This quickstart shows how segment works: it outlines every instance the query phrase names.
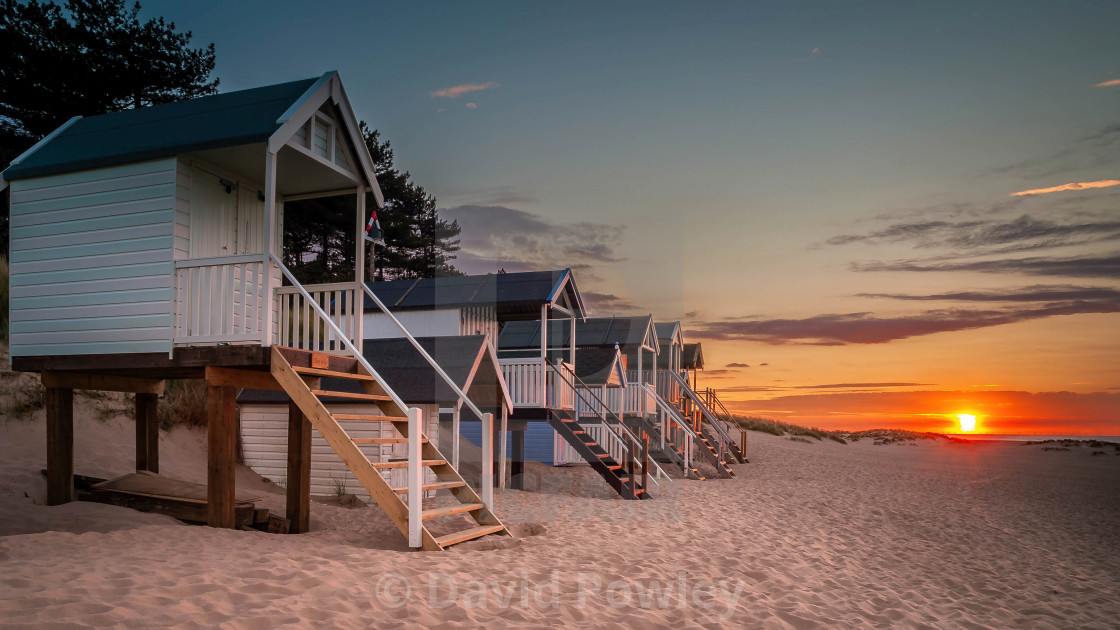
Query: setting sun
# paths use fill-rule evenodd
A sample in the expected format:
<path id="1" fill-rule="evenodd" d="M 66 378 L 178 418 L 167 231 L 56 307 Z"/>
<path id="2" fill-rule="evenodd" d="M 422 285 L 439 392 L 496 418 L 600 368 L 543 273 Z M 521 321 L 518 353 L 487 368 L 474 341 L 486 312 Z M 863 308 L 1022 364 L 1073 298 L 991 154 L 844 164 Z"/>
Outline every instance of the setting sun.
<path id="1" fill-rule="evenodd" d="M 957 417 L 960 423 L 960 430 L 963 432 L 971 432 L 975 430 L 976 426 L 976 416 L 969 414 L 958 414 Z"/>

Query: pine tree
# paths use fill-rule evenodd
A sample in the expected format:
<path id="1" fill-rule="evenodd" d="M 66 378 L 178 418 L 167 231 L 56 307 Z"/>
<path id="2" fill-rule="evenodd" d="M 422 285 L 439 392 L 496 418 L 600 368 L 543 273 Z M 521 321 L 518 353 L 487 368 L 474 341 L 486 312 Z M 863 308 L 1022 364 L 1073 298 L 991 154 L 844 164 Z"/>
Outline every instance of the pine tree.
<path id="1" fill-rule="evenodd" d="M 216 93 L 219 80 L 209 78 L 215 66 L 215 47 L 191 48 L 191 32 L 179 33 L 174 24 L 158 17 L 141 23 L 138 3 L 129 8 L 123 0 L 70 0 L 61 6 L 52 2 L 0 0 L 0 169 L 41 138 L 75 115 L 88 116 Z M 0 200 L 0 253 L 6 253 L 9 209 L 7 190 Z"/>

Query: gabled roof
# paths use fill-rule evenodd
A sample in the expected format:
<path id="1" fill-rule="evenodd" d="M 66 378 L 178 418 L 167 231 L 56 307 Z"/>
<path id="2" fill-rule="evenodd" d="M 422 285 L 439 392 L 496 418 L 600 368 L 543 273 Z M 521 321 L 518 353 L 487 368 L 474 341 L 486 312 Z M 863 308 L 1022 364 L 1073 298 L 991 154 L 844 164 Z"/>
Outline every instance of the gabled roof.
<path id="1" fill-rule="evenodd" d="M 701 342 L 696 343 L 688 343 L 684 345 L 682 352 L 682 362 L 681 367 L 684 369 L 704 369 L 704 362 Z"/>
<path id="2" fill-rule="evenodd" d="M 660 344 L 665 349 L 675 343 L 683 345 L 683 334 L 681 330 L 680 321 L 674 322 L 661 322 L 654 324 Z"/>
<path id="3" fill-rule="evenodd" d="M 496 407 L 504 401 L 507 408 L 513 408 L 493 347 L 487 343 L 485 336 L 448 336 L 444 337 L 424 337 L 416 339 L 456 384 L 478 405 Z M 393 390 L 408 404 L 456 404 L 457 396 L 406 338 L 391 338 L 387 339 L 366 339 L 363 344 L 363 355 L 370 364 L 388 383 Z M 287 403 L 289 398 L 284 392 L 246 389 L 238 397 L 238 403 Z M 325 378 L 322 388 L 326 390 L 359 393 L 363 391 L 355 380 Z M 353 402 L 343 399 L 326 399 L 325 402 Z"/>
<path id="4" fill-rule="evenodd" d="M 605 385 L 611 387 L 623 387 L 627 386 L 625 362 L 618 348 L 581 348 L 576 350 L 576 361 L 575 368 L 576 376 L 588 385 Z"/>
<path id="5" fill-rule="evenodd" d="M 189 152 L 265 141 L 282 126 L 278 119 L 318 80 L 313 78 L 82 118 L 76 120 L 21 161 L 17 159 L 3 174 L 5 179 L 11 180 L 147 160 Z"/>
<path id="6" fill-rule="evenodd" d="M 368 286 L 391 311 L 428 310 L 459 308 L 471 306 L 492 306 L 496 308 L 498 319 L 502 321 L 539 318 L 541 306 L 546 304 L 557 305 L 564 301 L 574 306 L 577 317 L 584 317 L 583 303 L 569 268 L 564 270 L 413 279 L 379 282 L 367 282 Z M 376 312 L 380 311 L 368 294 L 365 298 L 365 311 Z"/>
<path id="7" fill-rule="evenodd" d="M 602 347 L 613 348 L 617 343 L 624 352 L 631 349 L 635 350 L 644 343 L 658 351 L 659 344 L 651 315 L 627 317 L 588 318 L 576 323 L 576 344 L 577 348 Z M 539 321 L 510 322 L 504 325 L 498 339 L 499 350 L 539 349 L 541 325 Z M 567 347 L 569 343 L 570 327 L 567 319 L 549 321 L 548 342 L 549 347 Z"/>
<path id="8" fill-rule="evenodd" d="M 269 150 L 277 151 L 320 106 L 329 100 L 337 107 L 360 166 L 358 170 L 371 188 L 379 206 L 385 202 L 374 175 L 373 165 L 337 72 L 331 71 L 318 77 L 87 117 L 72 118 L 16 159 L 0 175 L 0 190 L 10 181 L 173 156 L 185 153 L 267 142 Z"/>

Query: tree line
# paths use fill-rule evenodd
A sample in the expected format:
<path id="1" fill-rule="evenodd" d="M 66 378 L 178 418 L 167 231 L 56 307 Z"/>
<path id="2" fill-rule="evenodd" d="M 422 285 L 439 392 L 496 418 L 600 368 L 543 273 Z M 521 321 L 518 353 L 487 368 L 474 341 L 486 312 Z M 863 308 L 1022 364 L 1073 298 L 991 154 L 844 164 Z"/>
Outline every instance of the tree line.
<path id="1" fill-rule="evenodd" d="M 53 2 L 0 0 L 0 169 L 74 115 L 88 116 L 215 94 L 220 82 L 213 74 L 216 59 L 215 44 L 193 47 L 191 31 L 182 32 L 163 17 L 141 20 L 139 2 L 130 6 L 123 0 L 67 0 L 62 6 Z M 386 244 L 377 251 L 376 278 L 389 279 L 460 274 L 453 264 L 459 244 L 460 225 L 439 218 L 435 198 L 395 165 L 390 142 L 362 123 L 361 133 L 375 164 L 375 173 L 386 203 L 378 214 Z M 284 223 L 285 261 L 303 282 L 330 282 L 352 279 L 354 264 L 354 198 L 350 196 L 287 203 Z M 7 256 L 9 243 L 9 188 L 0 195 L 0 255 Z M 366 208 L 375 208 L 371 195 Z"/>

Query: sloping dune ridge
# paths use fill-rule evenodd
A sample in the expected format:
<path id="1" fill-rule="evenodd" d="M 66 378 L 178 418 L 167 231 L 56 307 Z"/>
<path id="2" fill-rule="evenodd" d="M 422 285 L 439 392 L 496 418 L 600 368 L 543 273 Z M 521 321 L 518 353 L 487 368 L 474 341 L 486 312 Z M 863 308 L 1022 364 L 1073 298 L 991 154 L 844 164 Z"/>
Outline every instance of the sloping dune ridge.
<path id="1" fill-rule="evenodd" d="M 43 422 L 8 419 L 0 427 L 0 624 L 12 627 L 49 625 L 155 627 L 403 627 L 550 626 L 675 628 L 719 627 L 1111 628 L 1120 614 L 1120 455 L 1092 456 L 1088 448 L 1046 452 L 1036 446 L 928 441 L 915 445 L 802 443 L 759 433 L 750 434 L 750 464 L 737 466 L 737 479 L 702 482 L 674 481 L 655 488 L 652 502 L 624 502 L 610 496 L 587 468 L 531 468 L 528 491 L 499 491 L 500 514 L 518 535 L 517 539 L 483 539 L 440 553 L 412 553 L 379 510 L 314 504 L 311 534 L 286 536 L 183 525 L 169 518 L 86 502 L 45 508 Z M 133 426 L 123 418 L 101 421 L 79 412 L 76 445 L 78 473 L 105 476 L 130 472 Z M 162 435 L 161 472 L 192 481 L 205 480 L 204 435 L 186 428 Z M 265 494 L 262 505 L 282 512 L 281 489 L 240 468 L 238 487 Z"/>

